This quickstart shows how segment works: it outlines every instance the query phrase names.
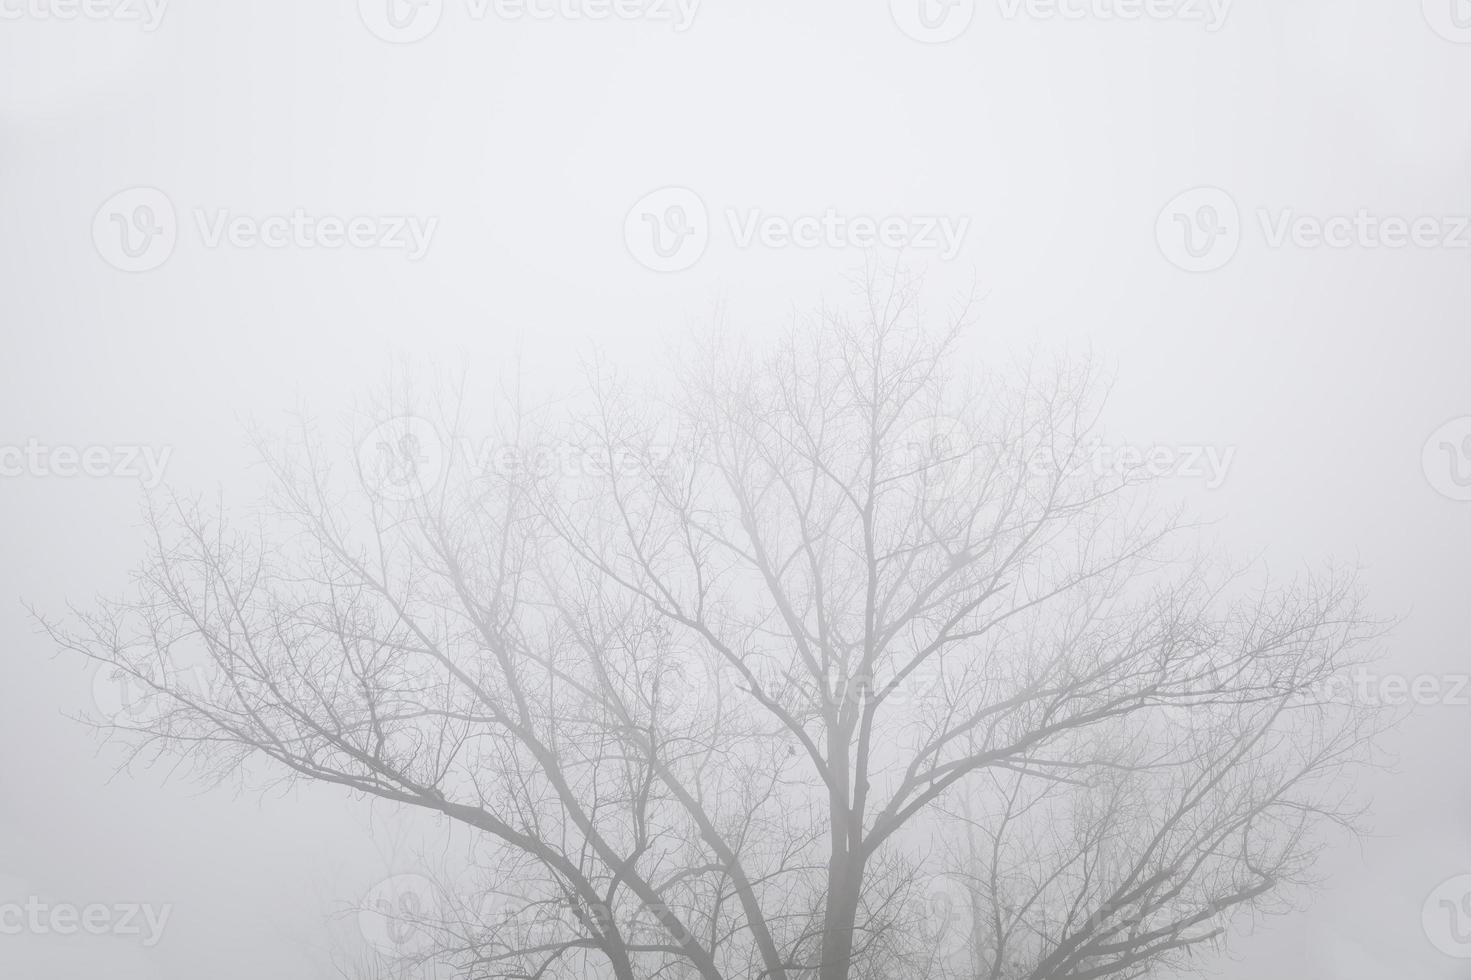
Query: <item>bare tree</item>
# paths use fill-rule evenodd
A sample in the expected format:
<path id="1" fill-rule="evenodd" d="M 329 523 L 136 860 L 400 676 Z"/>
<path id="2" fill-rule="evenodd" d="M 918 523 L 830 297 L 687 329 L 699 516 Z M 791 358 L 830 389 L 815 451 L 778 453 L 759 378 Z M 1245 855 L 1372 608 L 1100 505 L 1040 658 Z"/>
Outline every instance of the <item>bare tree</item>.
<path id="1" fill-rule="evenodd" d="M 382 406 L 394 418 L 344 480 L 314 428 L 265 452 L 277 487 L 265 519 L 247 531 L 186 498 L 149 501 L 151 548 L 132 597 L 46 625 L 61 646 L 98 662 L 140 691 L 130 715 L 110 722 L 137 754 L 183 754 L 208 771 L 317 780 L 447 817 L 477 835 L 476 856 L 425 915 L 434 957 L 466 977 L 750 978 L 944 976 L 1053 978 L 1132 977 L 1187 958 L 1242 914 L 1268 910 L 1307 878 L 1323 824 L 1351 816 L 1344 769 L 1359 762 L 1378 719 L 1322 695 L 1374 637 L 1350 578 L 1331 574 L 1270 588 L 1194 554 L 1191 530 L 1156 506 L 1139 474 L 1097 466 L 1099 385 L 1088 365 L 1022 363 L 982 375 L 953 367 L 963 311 L 939 333 L 921 326 L 912 284 L 868 288 L 859 314 L 817 314 L 764 357 L 713 341 L 658 400 L 597 374 L 588 396 L 558 418 L 517 410 L 496 437 L 508 452 L 467 453 L 466 396 Z"/>

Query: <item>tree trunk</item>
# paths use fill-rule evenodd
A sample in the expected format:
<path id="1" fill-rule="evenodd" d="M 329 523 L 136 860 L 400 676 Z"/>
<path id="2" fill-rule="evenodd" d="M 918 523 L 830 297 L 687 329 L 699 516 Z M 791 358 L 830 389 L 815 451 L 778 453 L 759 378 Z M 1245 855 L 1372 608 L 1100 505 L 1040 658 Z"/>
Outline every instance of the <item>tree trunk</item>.
<path id="1" fill-rule="evenodd" d="M 818 973 L 819 980 L 845 980 L 849 977 L 853 958 L 854 930 L 864 871 L 863 859 L 846 854 L 835 853 L 830 862 L 827 906 L 825 910 L 821 960 Z"/>

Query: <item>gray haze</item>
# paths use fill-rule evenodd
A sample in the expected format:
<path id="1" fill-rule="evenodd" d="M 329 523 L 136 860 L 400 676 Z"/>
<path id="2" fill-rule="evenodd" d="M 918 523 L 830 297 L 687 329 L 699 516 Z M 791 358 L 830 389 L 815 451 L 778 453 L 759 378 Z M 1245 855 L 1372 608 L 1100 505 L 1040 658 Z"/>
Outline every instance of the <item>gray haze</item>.
<path id="1" fill-rule="evenodd" d="M 122 590 L 141 550 L 138 483 L 165 461 L 169 484 L 246 503 L 265 482 L 246 442 L 247 421 L 278 429 L 300 403 L 333 420 L 384 377 L 395 357 L 498 377 L 517 357 L 554 383 L 579 376 L 574 352 L 601 350 L 626 364 L 655 366 L 673 338 L 715 321 L 756 339 L 775 336 L 797 311 L 851 299 L 845 277 L 864 262 L 863 241 L 825 240 L 808 249 L 742 235 L 754 215 L 935 218 L 938 247 L 909 250 L 935 312 L 975 284 L 978 321 L 963 343 L 975 354 L 1037 346 L 1089 350 L 1113 370 L 1107 425 L 1136 444 L 1234 449 L 1221 478 L 1172 481 L 1226 549 L 1285 575 L 1329 557 L 1358 563 L 1375 611 L 1402 618 L 1386 642 L 1385 672 L 1451 689 L 1469 672 L 1471 503 L 1456 477 L 1471 472 L 1471 424 L 1445 424 L 1471 415 L 1469 296 L 1471 128 L 1460 105 L 1471 74 L 1471 38 L 1440 4 L 1298 1 L 1148 5 L 1204 17 L 1121 19 L 1112 5 L 980 3 L 963 34 L 932 45 L 903 2 L 706 3 L 670 18 L 511 17 L 446 0 L 437 28 L 412 44 L 381 39 L 355 3 L 168 4 L 155 26 L 145 5 L 118 4 L 117 17 L 58 18 L 77 8 L 63 0 L 0 0 L 1 319 L 9 346 L 0 387 L 0 442 L 19 463 L 0 478 L 0 623 L 6 654 L 0 690 L 0 901 L 172 907 L 162 936 L 0 935 L 0 975 L 30 980 L 316 979 L 329 971 L 345 909 L 376 881 L 412 865 L 396 820 L 320 787 L 279 793 L 208 791 L 159 767 L 115 776 L 121 757 L 68 717 L 91 710 L 92 674 L 40 637 L 21 600 L 50 611 Z M 1311 907 L 1238 940 L 1217 976 L 1325 980 L 1463 976 L 1465 966 L 1435 943 L 1441 882 L 1471 872 L 1471 703 L 1448 695 L 1420 706 L 1387 743 L 1396 763 L 1372 776 L 1371 837 L 1333 839 Z M 708 212 L 708 247 L 688 268 L 656 272 L 637 236 L 639 202 L 666 186 L 692 190 Z M 131 272 L 106 243 L 113 195 L 139 186 L 161 190 L 176 213 L 174 249 L 157 267 Z M 375 222 L 376 247 L 231 244 L 223 213 L 254 221 L 295 212 Z M 92 475 L 34 460 L 54 447 L 107 447 Z M 1203 204 L 1224 223 L 1227 251 L 1192 256 L 1174 232 L 1205 238 Z"/>

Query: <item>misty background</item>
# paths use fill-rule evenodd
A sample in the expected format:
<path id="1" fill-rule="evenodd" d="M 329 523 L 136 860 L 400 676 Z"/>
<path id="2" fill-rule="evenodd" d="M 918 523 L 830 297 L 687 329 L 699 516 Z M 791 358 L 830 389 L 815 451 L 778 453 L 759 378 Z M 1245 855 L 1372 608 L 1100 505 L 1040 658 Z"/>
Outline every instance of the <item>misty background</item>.
<path id="1" fill-rule="evenodd" d="M 1388 640 L 1385 669 L 1411 678 L 1469 673 L 1471 504 L 1450 498 L 1425 444 L 1448 421 L 1471 415 L 1468 247 L 1273 246 L 1257 214 L 1439 216 L 1471 215 L 1471 124 L 1463 107 L 1471 49 L 1434 4 L 1237 0 L 1216 30 L 1186 19 L 1047 16 L 981 1 L 964 33 L 941 45 L 910 37 L 888 2 L 700 3 L 686 29 L 660 19 L 504 18 L 446 0 L 437 28 L 413 44 L 384 41 L 354 3 L 217 5 L 175 0 L 151 31 L 129 20 L 43 17 L 44 0 L 9 0 L 0 24 L 0 325 L 0 445 L 167 448 L 167 483 L 244 506 L 265 482 L 245 439 L 248 421 L 280 429 L 301 404 L 335 425 L 398 360 L 495 379 L 519 358 L 542 378 L 575 385 L 583 352 L 652 370 L 676 339 L 715 323 L 752 338 L 776 336 L 798 311 L 851 299 L 846 278 L 866 260 L 862 248 L 741 246 L 725 215 L 949 215 L 970 220 L 957 254 L 909 253 L 937 313 L 973 287 L 982 300 L 966 345 L 979 355 L 1032 347 L 1091 350 L 1115 376 L 1106 424 L 1134 444 L 1235 448 L 1221 485 L 1173 481 L 1225 549 L 1286 575 L 1328 557 L 1359 563 L 1374 611 L 1403 618 Z M 328 918 L 413 860 L 392 821 L 320 787 L 273 794 L 208 792 L 159 768 L 115 776 L 120 757 L 68 717 L 90 711 L 94 679 L 75 659 L 55 659 L 21 602 L 50 611 L 122 590 L 141 549 L 136 478 L 43 473 L 0 476 L 0 733 L 0 900 L 172 904 L 166 935 L 153 948 L 124 937 L 0 936 L 0 975 L 49 980 L 103 972 L 112 980 L 317 978 L 329 967 Z M 1224 978 L 1457 977 L 1465 968 L 1428 938 L 1421 914 L 1436 886 L 1471 869 L 1471 706 L 1423 704 L 1387 743 L 1398 763 L 1372 776 L 1371 837 L 1337 840 L 1322 862 L 1325 887 L 1302 914 L 1266 922 L 1213 969 Z M 394 249 L 209 246 L 195 212 L 261 215 L 437 217 L 422 258 Z M 159 267 L 129 274 L 110 265 L 93 240 L 94 218 L 114 194 L 139 186 L 162 190 L 178 213 L 177 245 Z M 641 264 L 624 231 L 631 208 L 665 186 L 691 189 L 709 210 L 709 246 L 689 268 L 661 274 Z M 1239 247 L 1213 272 L 1185 272 L 1157 233 L 1162 209 L 1199 186 L 1223 189 L 1239 210 Z"/>

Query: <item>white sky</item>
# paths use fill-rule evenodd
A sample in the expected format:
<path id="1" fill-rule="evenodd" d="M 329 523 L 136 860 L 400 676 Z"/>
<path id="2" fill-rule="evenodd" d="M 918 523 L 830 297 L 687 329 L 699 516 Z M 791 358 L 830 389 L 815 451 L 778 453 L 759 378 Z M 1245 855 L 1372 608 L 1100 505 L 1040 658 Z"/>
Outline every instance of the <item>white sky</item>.
<path id="1" fill-rule="evenodd" d="M 732 327 L 755 335 L 780 329 L 792 310 L 843 298 L 860 250 L 737 248 L 723 212 L 964 215 L 971 229 L 954 260 L 918 255 L 937 311 L 974 279 L 984 296 L 976 348 L 1037 345 L 1092 349 L 1118 373 L 1109 426 L 1138 441 L 1237 447 L 1230 479 L 1216 492 L 1190 492 L 1225 547 L 1287 572 L 1328 557 L 1361 562 L 1375 608 L 1404 618 L 1388 644 L 1394 670 L 1410 675 L 1471 671 L 1471 506 L 1437 494 L 1421 463 L 1422 444 L 1446 420 L 1471 414 L 1470 249 L 1272 248 L 1257 214 L 1420 216 L 1471 215 L 1471 120 L 1464 111 L 1471 47 L 1440 37 L 1413 0 L 1236 0 L 1218 32 L 1192 22 L 1002 15 L 1010 0 L 981 0 L 966 34 L 940 46 L 906 38 L 883 0 L 705 0 L 687 32 L 653 22 L 473 19 L 466 0 L 447 0 L 439 28 L 417 44 L 386 44 L 365 28 L 354 0 L 221 4 L 175 0 L 152 33 L 132 23 L 45 20 L 35 13 L 67 0 L 0 0 L 0 85 L 0 444 L 171 446 L 170 482 L 247 501 L 261 476 L 249 468 L 242 419 L 278 424 L 300 398 L 330 417 L 383 377 L 394 355 L 496 375 L 517 347 L 555 376 L 590 346 L 644 364 L 722 304 Z M 119 939 L 0 938 L 0 975 L 44 980 L 105 973 L 111 980 L 316 980 L 313 926 L 384 848 L 368 838 L 360 808 L 317 790 L 263 801 L 207 793 L 158 773 L 108 780 L 117 759 L 62 715 L 85 708 L 90 678 L 71 661 L 53 659 L 17 601 L 0 603 L 0 889 L 70 901 L 173 903 L 167 939 L 151 950 Z M 1309 913 L 1267 923 L 1223 976 L 1312 980 L 1462 977 L 1465 966 L 1435 951 L 1421 930 L 1421 904 L 1442 879 L 1471 870 L 1471 778 L 1464 763 L 1471 707 L 1430 706 L 1397 735 L 1398 771 L 1373 776 L 1375 837 L 1329 851 L 1326 887 Z M 139 551 L 136 487 L 126 479 L 38 477 L 0 477 L 0 593 L 49 608 L 119 590 Z M 316 214 L 437 216 L 430 252 L 416 263 L 395 251 L 205 248 L 194 210 L 262 216 L 298 208 Z M 660 275 L 637 264 L 624 241 L 624 216 L 643 195 L 670 184 L 697 191 L 715 220 L 708 251 L 692 269 Z M 131 275 L 108 267 L 93 245 L 93 214 L 116 192 L 141 184 L 163 189 L 181 216 L 177 248 L 161 268 Z M 1156 217 L 1174 196 L 1202 184 L 1227 189 L 1242 215 L 1240 251 L 1222 270 L 1192 275 L 1171 265 L 1156 241 Z"/>

